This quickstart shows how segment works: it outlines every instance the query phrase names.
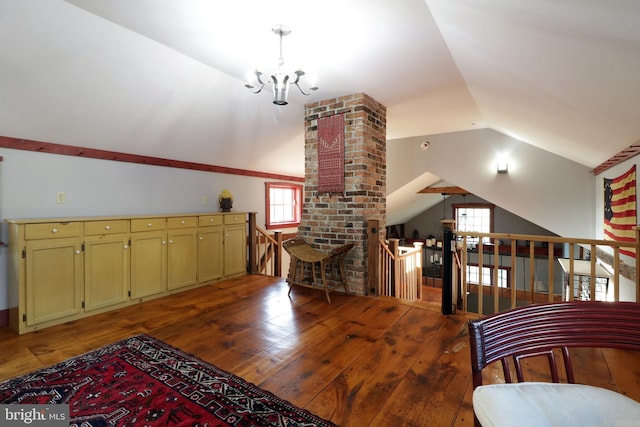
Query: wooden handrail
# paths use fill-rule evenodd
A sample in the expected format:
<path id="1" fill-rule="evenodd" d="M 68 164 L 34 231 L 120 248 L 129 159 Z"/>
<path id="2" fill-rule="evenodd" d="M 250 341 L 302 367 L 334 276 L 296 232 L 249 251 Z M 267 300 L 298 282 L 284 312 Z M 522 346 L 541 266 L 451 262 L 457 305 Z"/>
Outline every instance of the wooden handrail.
<path id="1" fill-rule="evenodd" d="M 378 238 L 379 248 L 377 255 L 380 257 L 380 266 L 378 292 L 379 295 L 396 297 L 408 301 L 415 301 L 422 299 L 422 243 L 417 243 L 412 247 L 400 247 L 398 239 L 389 239 L 388 243 L 384 239 Z"/>
<path id="2" fill-rule="evenodd" d="M 263 274 L 280 277 L 282 276 L 282 243 L 284 239 L 283 233 L 279 231 L 275 231 L 272 237 L 269 232 L 257 225 L 256 218 L 256 213 L 249 213 L 248 252 L 248 261 L 249 265 L 248 270 L 250 274 Z"/>
<path id="3" fill-rule="evenodd" d="M 275 231 L 273 237 L 265 230 L 258 226 L 256 226 L 256 239 L 255 243 L 257 255 L 257 273 L 280 277 L 282 273 L 282 244 L 283 240 L 281 231 Z"/>
<path id="4" fill-rule="evenodd" d="M 621 259 L 621 250 L 634 250 L 640 254 L 640 238 L 633 242 L 622 242 L 598 239 L 568 238 L 549 236 L 506 233 L 483 233 L 454 231 L 458 239 L 457 251 L 453 259 L 453 269 L 456 280 L 457 304 L 459 310 L 478 313 L 495 312 L 516 306 L 524 301 L 529 304 L 562 300 L 574 300 L 574 291 L 566 292 L 565 283 L 573 284 L 578 276 L 589 279 L 587 295 L 595 295 L 597 290 L 596 281 L 597 260 L 610 266 L 613 287 L 610 298 L 618 302 L 621 296 L 620 283 L 622 277 L 635 282 L 635 301 L 640 301 L 640 287 L 637 272 L 640 268 L 640 257 L 636 257 L 634 264 L 624 263 Z M 410 283 L 410 298 L 421 294 L 422 248 L 401 248 L 397 239 L 389 239 L 390 245 L 378 234 L 378 223 L 369 220 L 369 256 L 368 265 L 372 267 L 367 293 L 392 296 L 406 291 L 397 287 Z M 255 274 L 268 274 L 280 276 L 282 272 L 282 241 L 289 237 L 276 233 L 272 236 L 255 224 L 255 213 L 250 213 L 249 218 L 249 271 Z M 467 267 L 470 263 L 469 255 L 476 254 L 479 273 L 486 266 L 485 258 L 493 258 L 493 269 L 489 281 L 481 274 L 477 284 L 469 282 Z M 555 264 L 559 251 L 563 246 L 569 266 L 567 272 L 563 274 L 562 293 L 554 292 Z M 546 268 L 548 291 L 541 291 L 537 286 L 540 273 L 536 269 L 537 260 L 552 260 Z M 575 261 L 584 261 L 583 255 L 576 254 L 586 250 L 590 253 L 589 275 L 577 275 Z M 397 264 L 414 257 L 421 274 L 417 278 L 414 272 L 407 273 Z M 509 271 L 509 289 L 500 288 L 499 267 L 506 267 Z M 506 245 L 480 243 L 472 250 L 468 245 L 466 237 L 475 237 L 480 242 L 487 240 L 493 242 L 510 241 Z M 518 264 L 517 259 L 523 255 L 529 258 L 528 267 Z M 503 266 L 497 261 L 504 256 L 511 257 L 511 262 Z M 477 301 L 470 308 L 468 296 L 475 294 Z M 491 296 L 484 308 L 484 298 L 478 298 L 478 294 Z M 524 286 L 518 287 L 518 278 L 525 278 Z M 526 241 L 527 245 L 517 245 L 517 241 Z M 640 237 L 640 227 L 636 227 L 636 235 Z M 602 247 L 610 248 L 607 253 Z"/>
<path id="5" fill-rule="evenodd" d="M 505 309 L 505 299 L 508 303 L 506 308 L 513 308 L 524 301 L 530 304 L 575 299 L 573 287 L 576 283 L 585 290 L 577 296 L 590 299 L 596 298 L 598 280 L 613 284 L 612 292 L 604 297 L 619 302 L 621 293 L 621 283 L 624 279 L 635 283 L 635 301 L 640 301 L 640 286 L 637 272 L 639 264 L 638 257 L 631 263 L 625 264 L 621 259 L 621 250 L 636 251 L 640 248 L 640 238 L 633 242 L 625 242 L 597 239 L 589 239 L 503 233 L 481 233 L 455 231 L 456 237 L 462 239 L 458 243 L 461 264 L 455 265 L 459 273 L 463 303 L 457 308 L 479 314 L 496 313 Z M 467 268 L 470 254 L 477 257 L 479 276 L 476 284 L 468 282 Z M 499 267 L 510 268 L 511 278 L 509 291 L 499 286 Z M 562 283 L 557 287 L 555 263 L 560 258 L 568 259 L 568 270 L 563 272 Z M 545 273 L 537 270 L 538 260 L 549 262 L 546 269 L 547 291 L 543 291 L 536 286 Z M 489 263 L 493 268 L 492 283 L 486 285 L 483 270 L 487 265 L 484 257 L 492 257 Z M 518 256 L 529 257 L 528 272 L 524 259 L 519 272 L 517 262 Z M 603 264 L 607 266 L 609 271 L 606 278 L 597 273 Z M 468 245 L 467 237 L 477 238 L 478 243 L 471 249 Z M 589 262 L 587 272 L 577 270 L 577 261 L 586 268 L 585 260 Z M 491 308 L 484 305 L 487 292 L 491 297 Z M 517 277 L 528 278 L 528 283 L 521 283 L 518 288 Z M 506 256 L 512 261 L 505 266 L 500 259 Z M 517 241 L 527 241 L 527 246 L 518 246 Z M 469 308 L 469 297 L 474 298 L 473 307 Z M 581 253 L 586 250 L 590 258 L 586 259 Z M 517 248 L 527 248 L 528 255 Z M 485 241 L 495 242 L 496 244 L 486 243 Z M 511 241 L 505 245 L 502 241 Z M 543 247 L 545 253 L 539 251 Z M 488 250 L 492 245 L 494 250 Z"/>

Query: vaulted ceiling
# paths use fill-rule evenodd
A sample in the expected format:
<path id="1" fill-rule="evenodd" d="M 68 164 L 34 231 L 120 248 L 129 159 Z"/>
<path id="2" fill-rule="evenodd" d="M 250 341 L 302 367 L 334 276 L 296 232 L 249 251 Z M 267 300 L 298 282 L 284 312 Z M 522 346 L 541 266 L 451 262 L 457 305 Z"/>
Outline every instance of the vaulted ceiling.
<path id="1" fill-rule="evenodd" d="M 640 2 L 633 0 L 606 2 L 602 0 L 357 0 L 289 1 L 227 0 L 0 0 L 0 131 L 2 135 L 299 176 L 304 174 L 303 104 L 362 91 L 387 106 L 387 135 L 390 145 L 394 139 L 488 127 L 592 168 L 640 139 Z M 279 41 L 270 28 L 283 23 L 293 30 L 284 40 L 284 60 L 293 67 L 301 66 L 315 75 L 320 89 L 308 98 L 292 89 L 287 106 L 274 106 L 268 89 L 256 96 L 244 87 L 245 74 L 255 67 L 276 69 Z"/>

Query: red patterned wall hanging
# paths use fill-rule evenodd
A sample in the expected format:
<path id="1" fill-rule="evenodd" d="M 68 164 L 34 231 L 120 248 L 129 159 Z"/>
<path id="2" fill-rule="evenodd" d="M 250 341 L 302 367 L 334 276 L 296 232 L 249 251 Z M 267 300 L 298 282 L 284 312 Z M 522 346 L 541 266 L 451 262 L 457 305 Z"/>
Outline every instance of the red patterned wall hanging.
<path id="1" fill-rule="evenodd" d="M 318 189 L 318 193 L 342 193 L 345 189 L 345 184 L 344 167 L 345 163 L 344 132 L 344 118 L 342 114 L 335 115 L 321 118 L 318 119 L 318 172 L 319 176 Z"/>

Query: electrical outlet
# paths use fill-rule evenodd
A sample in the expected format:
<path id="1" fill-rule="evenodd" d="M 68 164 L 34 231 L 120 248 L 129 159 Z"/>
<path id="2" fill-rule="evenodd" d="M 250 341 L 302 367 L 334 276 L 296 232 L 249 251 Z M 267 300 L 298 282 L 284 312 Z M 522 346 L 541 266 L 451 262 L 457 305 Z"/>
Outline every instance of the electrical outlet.
<path id="1" fill-rule="evenodd" d="M 64 204 L 66 201 L 66 196 L 65 192 L 57 192 L 56 195 L 56 203 L 59 204 Z"/>
<path id="2" fill-rule="evenodd" d="M 203 205 L 207 205 L 208 203 L 208 197 L 206 196 L 202 196 L 202 203 Z"/>

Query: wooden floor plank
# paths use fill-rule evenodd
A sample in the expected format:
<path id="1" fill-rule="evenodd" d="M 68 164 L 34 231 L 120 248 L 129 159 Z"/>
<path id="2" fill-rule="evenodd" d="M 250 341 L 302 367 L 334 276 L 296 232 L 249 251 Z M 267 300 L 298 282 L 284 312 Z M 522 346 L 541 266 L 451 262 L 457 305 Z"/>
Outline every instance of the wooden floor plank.
<path id="1" fill-rule="evenodd" d="M 0 329 L 0 381 L 61 361 L 135 334 L 146 333 L 235 374 L 342 426 L 389 426 L 394 425 L 471 427 L 473 423 L 468 339 L 465 316 L 458 314 L 443 316 L 435 302 L 435 292 L 429 292 L 429 301 L 407 304 L 388 297 L 363 297 L 332 293 L 332 304 L 328 304 L 322 290 L 294 287 L 288 296 L 289 288 L 283 279 L 256 275 L 240 277 L 57 326 L 19 336 L 7 328 Z M 576 376 L 582 381 L 615 389 L 640 401 L 640 355 L 598 350 L 578 351 L 575 362 Z M 484 376 L 486 381 L 501 382 L 500 369 L 488 369 Z M 543 368 L 531 361 L 527 374 L 541 376 Z"/>
<path id="2" fill-rule="evenodd" d="M 607 362 L 607 365 L 611 373 L 611 379 L 612 389 L 625 395 L 637 401 L 640 401 L 640 362 L 637 356 L 637 352 L 629 351 L 605 349 L 603 353 Z"/>
<path id="3" fill-rule="evenodd" d="M 470 379 L 469 362 L 470 358 L 465 318 L 457 317 L 440 318 L 437 323 L 439 328 L 430 330 L 429 341 L 395 392 L 386 402 L 372 425 L 396 425 L 404 423 L 411 425 L 418 425 L 428 419 L 431 426 L 450 426 L 458 411 Z"/>
<path id="4" fill-rule="evenodd" d="M 392 394 L 431 337 L 428 332 L 438 329 L 441 319 L 437 316 L 424 318 L 424 310 L 410 309 L 378 340 L 335 379 L 309 406 L 310 410 L 323 416 L 336 420 L 339 425 L 344 426 L 368 425 Z"/>

